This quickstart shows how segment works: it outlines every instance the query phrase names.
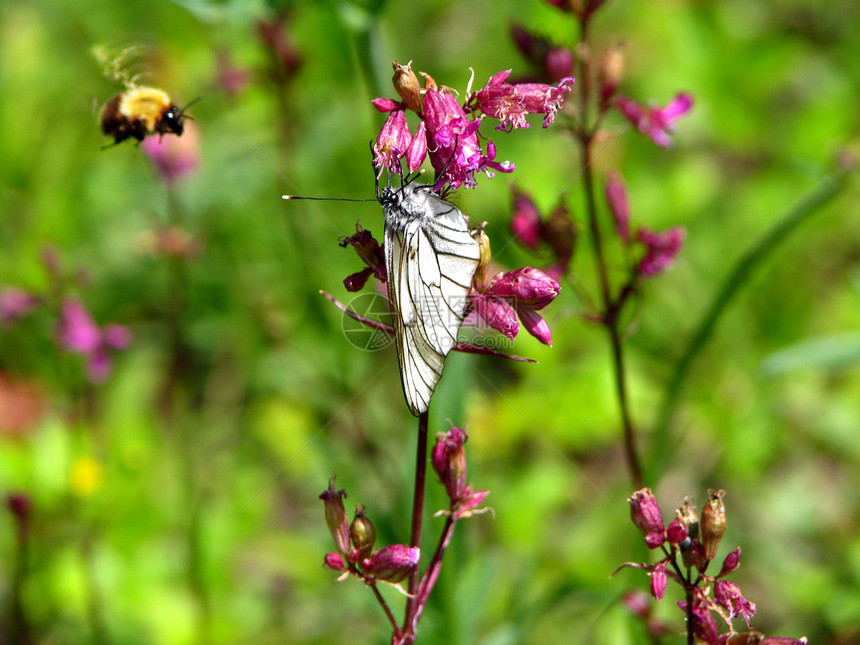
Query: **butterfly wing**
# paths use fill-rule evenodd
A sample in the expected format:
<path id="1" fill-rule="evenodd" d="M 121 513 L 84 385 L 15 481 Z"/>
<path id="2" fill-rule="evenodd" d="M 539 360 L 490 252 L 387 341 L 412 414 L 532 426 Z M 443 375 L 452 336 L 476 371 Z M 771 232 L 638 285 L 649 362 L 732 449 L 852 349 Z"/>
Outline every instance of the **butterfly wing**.
<path id="1" fill-rule="evenodd" d="M 426 411 L 437 382 L 441 377 L 444 359 L 457 343 L 457 335 L 464 316 L 472 279 L 480 257 L 479 246 L 470 233 L 465 218 L 455 206 L 433 195 L 426 195 L 428 208 L 425 216 L 408 221 L 401 232 L 386 228 L 385 239 L 389 297 L 394 315 L 395 333 L 403 390 L 410 411 L 416 416 Z"/>

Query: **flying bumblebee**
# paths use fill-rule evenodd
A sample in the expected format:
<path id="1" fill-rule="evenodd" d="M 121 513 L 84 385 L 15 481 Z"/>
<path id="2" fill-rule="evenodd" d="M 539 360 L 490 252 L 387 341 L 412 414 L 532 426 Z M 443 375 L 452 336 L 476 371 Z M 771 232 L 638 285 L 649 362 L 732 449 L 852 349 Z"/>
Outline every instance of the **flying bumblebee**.
<path id="1" fill-rule="evenodd" d="M 102 132 L 114 138 L 114 145 L 132 137 L 140 142 L 149 134 L 163 135 L 169 133 L 181 135 L 184 129 L 183 119 L 186 118 L 183 109 L 174 104 L 165 92 L 156 88 L 140 86 L 132 87 L 110 99 L 102 110 L 100 121 Z"/>
<path id="2" fill-rule="evenodd" d="M 189 117 L 184 113 L 185 108 L 178 107 L 163 90 L 138 84 L 138 80 L 143 74 L 132 74 L 133 63 L 146 50 L 139 46 L 131 46 L 113 56 L 103 47 L 95 47 L 94 54 L 101 63 L 106 76 L 125 85 L 125 90 L 111 98 L 101 111 L 100 124 L 103 133 L 114 138 L 114 145 L 131 138 L 141 142 L 147 135 L 154 134 L 161 136 L 170 133 L 181 135 L 184 129 L 183 120 Z"/>

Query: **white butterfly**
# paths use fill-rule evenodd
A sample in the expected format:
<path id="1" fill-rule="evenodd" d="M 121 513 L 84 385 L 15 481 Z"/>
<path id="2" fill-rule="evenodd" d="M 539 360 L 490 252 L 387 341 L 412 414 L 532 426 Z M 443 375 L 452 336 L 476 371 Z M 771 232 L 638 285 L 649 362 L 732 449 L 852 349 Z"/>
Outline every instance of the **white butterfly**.
<path id="1" fill-rule="evenodd" d="M 470 233 L 467 220 L 459 209 L 433 192 L 433 186 L 407 182 L 398 189 L 386 187 L 376 196 L 384 211 L 384 239 L 388 292 L 393 318 L 403 391 L 410 411 L 417 416 L 427 411 L 435 386 L 441 377 L 445 356 L 456 346 L 458 332 L 463 320 L 472 280 L 480 260 L 480 246 Z"/>

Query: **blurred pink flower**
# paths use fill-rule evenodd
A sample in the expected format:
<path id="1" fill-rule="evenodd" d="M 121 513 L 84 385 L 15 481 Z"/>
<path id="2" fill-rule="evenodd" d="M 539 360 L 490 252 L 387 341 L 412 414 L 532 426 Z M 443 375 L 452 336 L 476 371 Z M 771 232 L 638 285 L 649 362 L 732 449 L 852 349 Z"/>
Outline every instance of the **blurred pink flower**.
<path id="1" fill-rule="evenodd" d="M 67 299 L 62 306 L 57 334 L 58 344 L 68 351 L 85 356 L 88 360 L 88 378 L 95 383 L 105 382 L 110 373 L 112 362 L 110 349 L 121 349 L 129 345 L 132 340 L 131 332 L 125 327 L 118 325 L 107 325 L 104 329 L 100 329 L 89 312 L 79 300 Z"/>
<path id="2" fill-rule="evenodd" d="M 653 277 L 663 272 L 671 265 L 681 248 L 685 235 L 685 229 L 678 227 L 673 227 L 662 233 L 640 228 L 637 239 L 646 246 L 646 253 L 639 265 L 639 276 L 644 277 Z"/>
<path id="3" fill-rule="evenodd" d="M 16 287 L 7 287 L 0 290 L 0 322 L 11 322 L 27 314 L 40 303 L 40 298 L 35 295 Z"/>
<path id="4" fill-rule="evenodd" d="M 186 122 L 184 131 L 182 136 L 175 136 L 147 137 L 140 145 L 144 152 L 164 179 L 169 183 L 174 182 L 193 172 L 197 168 L 199 161 L 199 139 L 198 130 L 193 122 Z"/>
<path id="5" fill-rule="evenodd" d="M 661 147 L 669 147 L 672 143 L 670 135 L 674 128 L 675 122 L 690 110 L 693 104 L 693 97 L 688 93 L 679 93 L 666 107 L 660 108 L 642 105 L 627 97 L 619 97 L 616 102 L 617 107 L 622 113 L 639 131 Z"/>

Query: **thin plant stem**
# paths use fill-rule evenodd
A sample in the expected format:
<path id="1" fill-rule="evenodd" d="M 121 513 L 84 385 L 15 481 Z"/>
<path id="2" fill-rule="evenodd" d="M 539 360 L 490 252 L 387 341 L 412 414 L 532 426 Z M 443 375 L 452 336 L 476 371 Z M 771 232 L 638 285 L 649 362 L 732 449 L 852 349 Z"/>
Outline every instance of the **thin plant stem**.
<path id="1" fill-rule="evenodd" d="M 419 416 L 418 425 L 418 434 L 416 456 L 416 464 L 410 546 L 420 548 L 426 476 L 427 456 L 428 412 L 426 411 Z M 403 633 L 414 635 L 417 610 L 418 608 L 417 595 L 420 579 L 419 567 L 416 566 L 410 577 L 408 589 L 409 593 L 403 627 Z"/>
<path id="2" fill-rule="evenodd" d="M 600 283 L 603 307 L 602 322 L 607 330 L 613 355 L 614 377 L 623 430 L 625 456 L 634 487 L 639 490 L 644 484 L 641 467 L 636 446 L 636 435 L 627 395 L 626 376 L 622 334 L 619 328 L 618 312 L 623 301 L 613 302 L 607 265 L 597 213 L 594 180 L 592 169 L 592 152 L 593 128 L 588 124 L 590 93 L 590 73 L 589 56 L 587 49 L 581 59 L 580 78 L 580 121 L 578 133 L 581 155 L 583 188 L 585 193 L 590 235 L 598 278 Z M 588 21 L 583 19 L 582 28 L 582 38 L 585 43 L 588 33 Z"/>
<path id="3" fill-rule="evenodd" d="M 420 617 L 440 573 L 444 554 L 450 543 L 456 523 L 455 515 L 452 511 L 447 517 L 436 551 L 421 580 L 417 594 L 417 609 L 415 619 L 416 624 Z"/>
<path id="4" fill-rule="evenodd" d="M 399 638 L 401 634 L 400 629 L 394 616 L 389 606 L 379 591 L 375 582 L 371 582 L 369 585 L 373 592 L 376 598 L 386 615 L 394 630 L 394 637 Z"/>

